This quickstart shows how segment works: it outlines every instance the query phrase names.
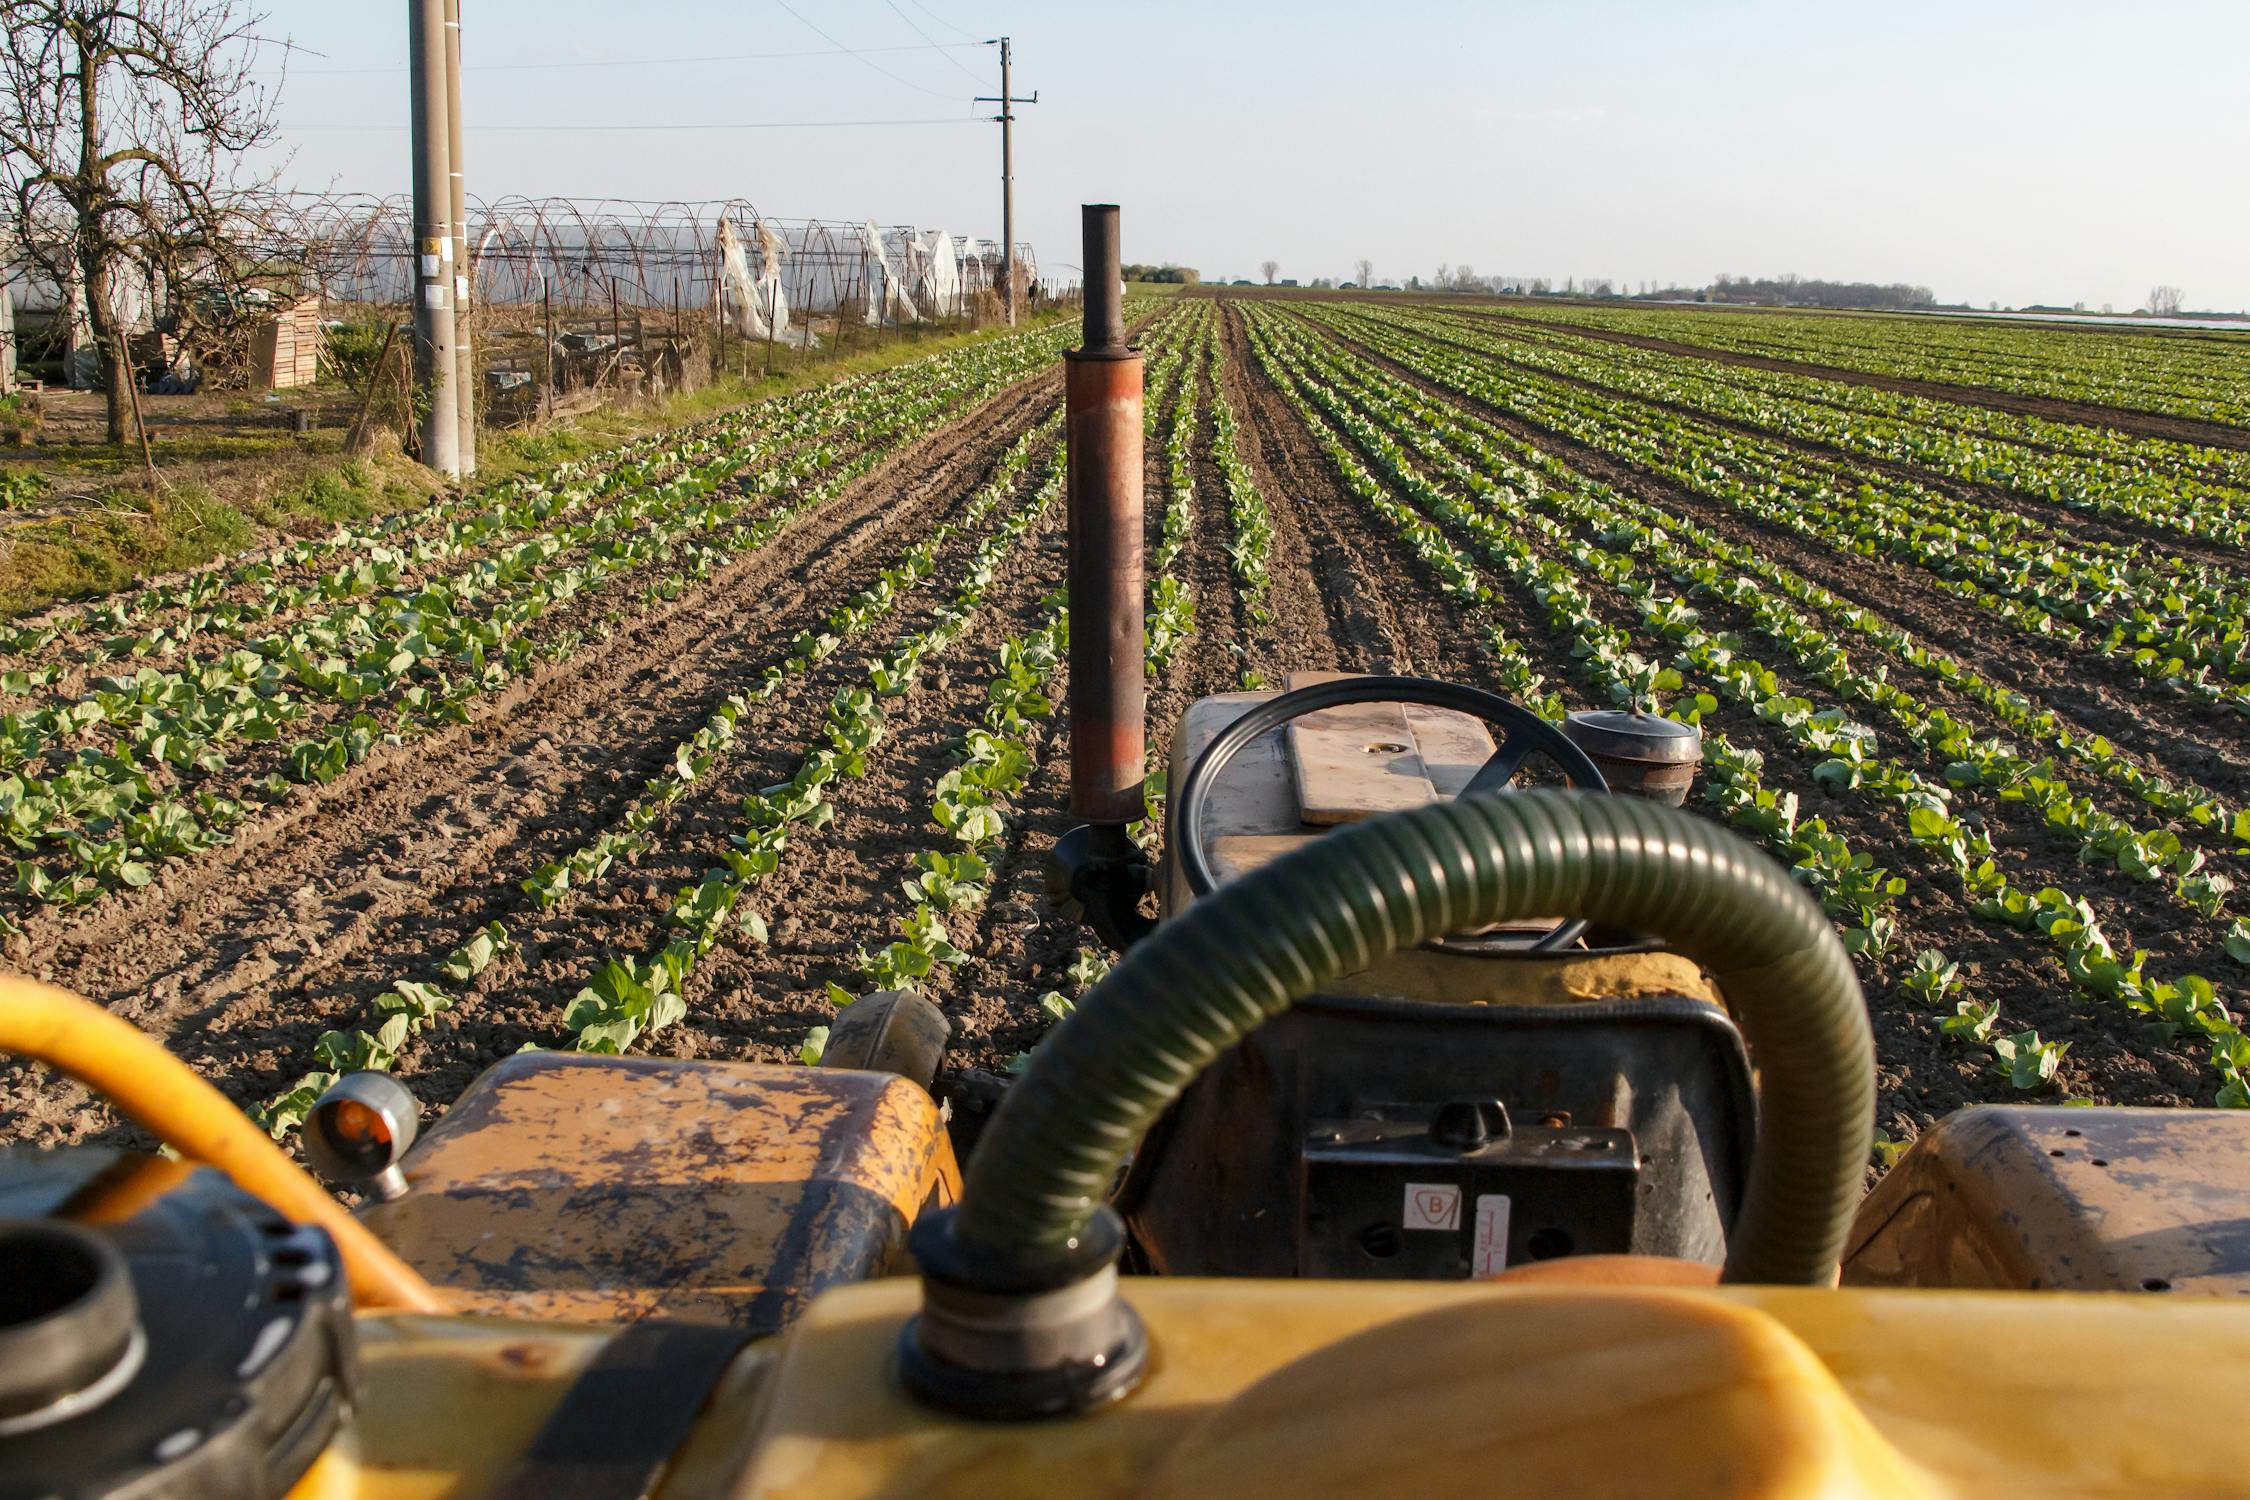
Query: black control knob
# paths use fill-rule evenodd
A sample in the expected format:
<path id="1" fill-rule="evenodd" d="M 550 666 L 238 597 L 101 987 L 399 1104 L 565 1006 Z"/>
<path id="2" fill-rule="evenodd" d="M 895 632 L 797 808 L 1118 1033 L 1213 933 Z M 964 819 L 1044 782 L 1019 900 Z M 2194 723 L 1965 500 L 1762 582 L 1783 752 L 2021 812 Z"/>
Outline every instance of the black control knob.
<path id="1" fill-rule="evenodd" d="M 1512 1125 L 1504 1103 L 1498 1100 L 1452 1101 L 1439 1107 L 1430 1124 L 1428 1135 L 1436 1143 L 1460 1151 L 1474 1150 L 1511 1134 Z"/>

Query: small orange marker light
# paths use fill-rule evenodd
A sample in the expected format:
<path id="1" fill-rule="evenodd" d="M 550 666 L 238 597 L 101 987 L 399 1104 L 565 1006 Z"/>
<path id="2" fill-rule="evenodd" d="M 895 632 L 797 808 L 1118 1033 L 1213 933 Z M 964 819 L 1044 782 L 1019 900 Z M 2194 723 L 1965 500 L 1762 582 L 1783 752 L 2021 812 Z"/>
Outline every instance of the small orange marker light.
<path id="1" fill-rule="evenodd" d="M 328 1123 L 335 1137 L 342 1142 L 358 1147 L 387 1145 L 391 1140 L 391 1129 L 381 1113 L 355 1100 L 346 1099 L 337 1102 L 329 1113 Z"/>

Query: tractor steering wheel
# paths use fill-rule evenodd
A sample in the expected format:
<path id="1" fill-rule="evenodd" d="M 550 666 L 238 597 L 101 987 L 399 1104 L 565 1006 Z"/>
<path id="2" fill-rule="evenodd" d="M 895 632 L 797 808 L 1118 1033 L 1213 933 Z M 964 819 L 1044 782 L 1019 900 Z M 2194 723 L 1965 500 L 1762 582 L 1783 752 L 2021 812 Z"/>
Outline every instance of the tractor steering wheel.
<path id="1" fill-rule="evenodd" d="M 1257 738 L 1313 712 L 1366 702 L 1414 703 L 1457 711 L 1475 717 L 1499 733 L 1495 750 L 1460 794 L 1461 798 L 1503 791 L 1532 755 L 1543 753 L 1558 764 L 1573 788 L 1607 793 L 1609 785 L 1592 759 L 1556 727 L 1524 707 L 1483 689 L 1425 678 L 1375 675 L 1343 678 L 1284 693 L 1250 709 L 1215 736 L 1195 762 L 1173 797 L 1174 846 L 1191 892 L 1198 898 L 1211 894 L 1218 882 L 1205 843 L 1211 789 L 1230 763 Z M 1537 938 L 1527 950 L 1538 954 L 1557 951 L 1583 935 L 1587 922 L 1568 919 Z"/>

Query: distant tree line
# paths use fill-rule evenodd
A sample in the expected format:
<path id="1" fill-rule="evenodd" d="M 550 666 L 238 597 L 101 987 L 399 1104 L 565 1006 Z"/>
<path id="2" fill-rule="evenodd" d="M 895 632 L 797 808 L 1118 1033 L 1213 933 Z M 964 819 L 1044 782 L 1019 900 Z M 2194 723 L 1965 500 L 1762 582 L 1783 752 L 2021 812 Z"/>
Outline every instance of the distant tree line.
<path id="1" fill-rule="evenodd" d="M 1199 269 L 1167 263 L 1162 265 L 1127 264 L 1122 267 L 1123 280 L 1133 282 L 1196 285 L 1200 284 L 1201 278 Z"/>
<path id="2" fill-rule="evenodd" d="M 1472 266 L 1441 263 L 1433 277 L 1412 276 L 1406 284 L 1409 290 L 1466 293 L 1490 292 L 1503 295 L 1720 302 L 1749 302 L 1786 305 L 1885 309 L 1933 306 L 1936 300 L 1929 287 L 1900 284 L 1881 285 L 1804 279 L 1793 274 L 1764 278 L 1737 277 L 1723 273 L 1707 287 L 1663 286 L 1645 280 L 1636 287 L 1604 277 L 1566 277 L 1559 284 L 1546 277 L 1478 274 Z"/>
<path id="3" fill-rule="evenodd" d="M 1468 264 L 1441 263 L 1433 276 L 1409 276 L 1406 290 L 1532 296 L 1752 303 L 1791 306 L 1873 309 L 1927 308 L 1936 305 L 1933 291 L 1927 286 L 1824 281 L 1787 274 L 1771 277 L 1740 277 L 1722 273 L 1707 287 L 1663 286 L 1644 280 L 1636 286 L 1604 277 L 1567 277 L 1559 284 L 1545 277 L 1481 274 Z M 1127 267 L 1127 279 L 1198 281 L 1197 272 L 1180 268 Z M 2151 293 L 2151 307 L 2177 306 L 2179 295 L 2174 288 L 2162 287 Z M 1373 262 L 1363 259 L 1355 263 L 1360 288 L 1372 285 Z M 1275 285 L 1279 262 L 1267 260 L 1259 268 L 1267 285 Z M 1334 288 L 1335 281 L 1321 276 L 1307 284 L 1316 289 Z"/>
<path id="4" fill-rule="evenodd" d="M 1820 307 L 1874 308 L 1917 308 L 1935 305 L 1935 295 L 1929 287 L 1900 283 L 1882 284 L 1804 279 L 1793 274 L 1766 278 L 1736 277 L 1721 273 L 1711 287 L 1689 294 L 1713 301 L 1737 301 Z"/>

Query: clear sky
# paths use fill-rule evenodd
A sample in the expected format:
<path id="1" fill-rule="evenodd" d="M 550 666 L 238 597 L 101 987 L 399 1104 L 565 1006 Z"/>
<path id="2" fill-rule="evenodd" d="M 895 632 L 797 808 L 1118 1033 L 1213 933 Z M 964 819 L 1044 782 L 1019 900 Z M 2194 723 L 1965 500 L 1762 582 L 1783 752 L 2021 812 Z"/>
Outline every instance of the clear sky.
<path id="1" fill-rule="evenodd" d="M 1347 276 L 1362 255 L 1389 281 L 1464 262 L 1481 272 L 1701 284 L 1719 272 L 1926 283 L 1945 301 L 2139 306 L 2156 282 L 2183 287 L 2188 308 L 2250 308 L 2250 0 L 1862 0 L 1498 0 L 1494 3 L 1077 3 L 1073 0 L 463 0 L 471 192 L 700 200 L 740 197 L 779 217 L 841 217 L 998 235 L 998 130 L 969 96 L 997 92 L 996 48 L 928 46 L 1012 34 L 1018 93 L 1041 92 L 1016 126 L 1017 220 L 1048 268 L 1075 260 L 1079 201 L 1123 203 L 1127 259 L 1179 261 L 1215 275 Z M 322 54 L 293 60 L 281 110 L 295 185 L 392 193 L 408 184 L 404 4 L 263 0 L 269 31 Z M 957 123 L 778 129 L 718 128 L 753 122 L 934 119 Z M 741 54 L 822 52 L 835 44 L 876 52 L 740 60 Z M 493 129 L 562 125 L 694 127 L 631 131 Z"/>

